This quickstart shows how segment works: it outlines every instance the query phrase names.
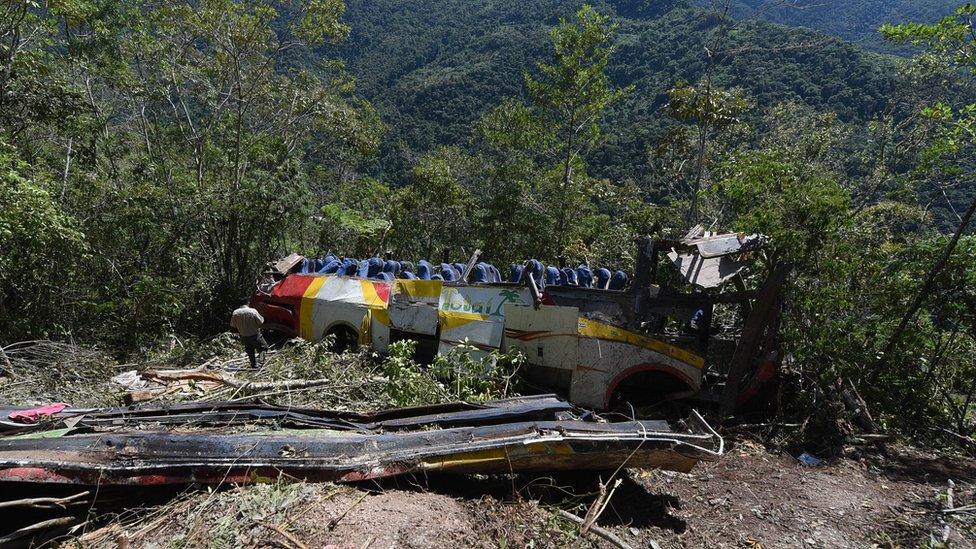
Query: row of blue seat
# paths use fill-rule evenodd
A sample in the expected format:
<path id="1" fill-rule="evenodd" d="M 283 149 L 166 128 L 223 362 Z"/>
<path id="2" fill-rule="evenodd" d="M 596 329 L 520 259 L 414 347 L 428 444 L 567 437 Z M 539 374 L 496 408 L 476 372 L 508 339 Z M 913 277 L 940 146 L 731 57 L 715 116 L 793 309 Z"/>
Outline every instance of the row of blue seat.
<path id="1" fill-rule="evenodd" d="M 429 280 L 459 281 L 466 266 L 460 263 L 442 263 L 436 268 L 425 259 L 418 262 L 387 260 L 377 257 L 361 260 L 350 258 L 340 258 L 330 255 L 321 259 L 304 258 L 298 272 L 302 274 L 331 274 L 341 276 L 354 276 L 392 282 L 395 278 Z M 619 270 L 613 273 L 604 267 L 592 272 L 584 263 L 574 269 L 570 268 L 544 267 L 539 260 L 531 260 L 525 265 L 511 264 L 508 281 L 523 283 L 531 276 L 538 286 L 564 286 L 621 290 L 625 287 L 628 279 L 626 274 Z M 470 276 L 472 283 L 491 283 L 504 282 L 501 273 L 493 264 L 479 261 L 473 268 Z"/>
<path id="2" fill-rule="evenodd" d="M 622 290 L 626 286 L 628 278 L 625 272 L 619 270 L 613 273 L 609 269 L 600 268 L 593 272 L 586 264 L 581 264 L 575 269 L 567 267 L 561 269 L 553 266 L 543 267 L 542 263 L 537 260 L 531 260 L 524 266 L 513 263 L 510 267 L 510 280 L 524 283 L 530 275 L 537 285 L 565 286 L 617 290 Z"/>
<path id="3" fill-rule="evenodd" d="M 299 274 L 329 274 L 341 276 L 354 276 L 381 280 L 392 281 L 397 278 L 410 279 L 459 281 L 466 266 L 459 263 L 451 264 L 442 262 L 437 269 L 426 260 L 421 260 L 415 265 L 409 261 L 384 260 L 378 257 L 361 260 L 350 258 L 339 258 L 330 255 L 322 259 L 304 259 L 298 270 Z M 478 263 L 474 268 L 472 274 L 473 281 L 483 283 L 502 282 L 501 273 L 493 266 L 486 263 Z"/>

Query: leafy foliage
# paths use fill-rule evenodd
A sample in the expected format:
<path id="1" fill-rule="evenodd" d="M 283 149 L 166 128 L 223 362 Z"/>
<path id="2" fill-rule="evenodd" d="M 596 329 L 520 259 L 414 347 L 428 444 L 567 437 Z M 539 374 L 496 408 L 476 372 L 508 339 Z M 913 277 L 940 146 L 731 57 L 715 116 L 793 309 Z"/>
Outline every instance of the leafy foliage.
<path id="1" fill-rule="evenodd" d="M 461 150 L 454 148 L 440 148 L 421 158 L 413 169 L 413 184 L 398 190 L 391 202 L 390 215 L 394 229 L 389 242 L 405 257 L 449 258 L 450 242 L 471 242 L 475 206 L 471 190 L 477 174 L 476 161 Z"/>
<path id="2" fill-rule="evenodd" d="M 885 105 L 892 91 L 893 62 L 807 29 L 791 29 L 751 19 L 735 22 L 715 16 L 714 11 L 694 8 L 679 2 L 595 2 L 593 9 L 618 26 L 606 72 L 611 86 L 618 89 L 634 88 L 604 113 L 604 138 L 586 158 L 593 175 L 617 182 L 631 180 L 646 190 L 658 183 L 648 179 L 644 151 L 666 135 L 672 123 L 659 114 L 675 81 L 700 82 L 712 66 L 715 87 L 740 90 L 762 110 L 786 101 L 798 101 L 824 112 L 836 112 L 843 121 L 865 122 Z M 529 93 L 520 80 L 524 72 L 541 79 L 536 62 L 554 56 L 555 47 L 546 34 L 561 18 L 580 9 L 582 0 L 532 0 L 516 3 L 439 1 L 433 0 L 349 2 L 348 18 L 353 30 L 341 53 L 351 72 L 357 76 L 362 93 L 376 105 L 391 130 L 381 149 L 378 175 L 391 182 L 408 183 L 411 161 L 439 145 L 466 146 L 478 137 L 477 122 L 506 98 L 526 99 Z"/>
<path id="3" fill-rule="evenodd" d="M 57 318 L 60 309 L 68 304 L 70 298 L 62 288 L 61 277 L 74 275 L 85 254 L 84 235 L 78 229 L 79 223 L 60 208 L 56 200 L 47 190 L 46 181 L 35 182 L 31 176 L 31 167 L 19 157 L 16 150 L 0 142 L 0 250 L 0 306 L 0 329 L 13 332 L 29 330 L 34 318 Z"/>
<path id="4" fill-rule="evenodd" d="M 460 344 L 447 354 L 437 356 L 434 363 L 428 368 L 417 364 L 412 358 L 416 349 L 416 341 L 406 340 L 392 343 L 383 364 L 383 371 L 388 380 L 386 390 L 392 404 L 396 406 L 408 406 L 455 401 L 473 401 L 506 398 L 517 395 L 517 386 L 514 377 L 524 358 L 518 351 L 482 353 L 472 346 Z"/>
<path id="5" fill-rule="evenodd" d="M 391 344 L 386 358 L 383 363 L 383 372 L 389 381 L 385 389 L 391 402 L 396 406 L 405 407 L 438 402 L 444 400 L 447 395 L 447 389 L 436 379 L 415 362 L 413 358 L 416 348 L 416 342 L 411 340 L 404 340 Z"/>
<path id="6" fill-rule="evenodd" d="M 53 304 L 41 314 L 4 315 L 0 323 L 7 338 L 72 332 L 78 336 L 96 335 L 127 351 L 140 336 L 165 329 L 207 331 L 222 323 L 223 310 L 245 292 L 262 263 L 287 249 L 317 246 L 317 203 L 337 183 L 352 184 L 383 130 L 374 110 L 360 100 L 341 66 L 321 62 L 310 68 L 295 61 L 299 52 L 343 39 L 348 29 L 340 20 L 344 4 L 333 0 L 272 4 L 256 1 L 209 0 L 201 3 L 152 4 L 96 0 L 44 6 L 28 2 L 7 2 L 0 32 L 4 46 L 0 60 L 0 139 L 11 145 L 2 152 L 16 200 L 48 217 L 49 232 L 39 230 L 31 242 L 18 237 L 21 254 L 41 260 L 57 257 L 37 300 Z M 10 278 L 3 289 L 7 306 L 27 307 L 25 298 L 41 278 L 29 270 Z"/>
<path id="7" fill-rule="evenodd" d="M 574 210 L 577 202 L 571 198 L 581 193 L 574 191 L 573 170 L 581 155 L 596 145 L 601 134 L 600 122 L 605 110 L 622 97 L 626 90 L 613 89 L 606 73 L 607 65 L 613 50 L 611 43 L 616 26 L 609 23 L 609 19 L 585 4 L 577 13 L 574 22 L 563 20 L 550 33 L 554 49 L 554 63 L 538 63 L 539 78 L 526 75 L 527 91 L 540 126 L 553 134 L 551 154 L 562 161 L 562 177 L 553 197 L 560 206 L 554 226 L 559 240 L 567 230 L 568 210 Z M 565 244 L 557 240 L 558 249 L 564 248 Z"/>
<path id="8" fill-rule="evenodd" d="M 506 353 L 493 352 L 483 353 L 473 346 L 462 343 L 454 348 L 449 353 L 438 355 L 432 366 L 432 373 L 447 385 L 454 400 L 488 400 L 506 398 L 517 395 L 518 385 L 515 376 L 526 358 L 517 350 L 511 350 Z"/>
<path id="9" fill-rule="evenodd" d="M 697 130 L 696 144 L 697 148 L 697 165 L 690 188 L 691 202 L 687 216 L 688 224 L 692 225 L 698 222 L 698 197 L 705 168 L 705 155 L 709 139 L 716 137 L 721 132 L 738 123 L 740 114 L 746 109 L 747 103 L 740 93 L 715 88 L 707 80 L 697 87 L 681 82 L 669 91 L 669 101 L 665 108 L 666 112 L 678 121 L 694 124 Z"/>
<path id="10" fill-rule="evenodd" d="M 916 323 L 910 325 L 897 356 L 892 356 L 885 374 L 872 382 L 870 372 L 929 266 L 934 263 L 944 241 L 919 205 L 887 199 L 863 208 L 854 207 L 850 191 L 841 184 L 842 174 L 831 168 L 830 147 L 814 155 L 805 139 L 795 143 L 779 139 L 777 145 L 732 153 L 720 163 L 706 201 L 710 211 L 720 211 L 724 222 L 743 232 L 760 232 L 772 236 L 772 246 L 764 260 L 770 265 L 786 261 L 793 266 L 781 337 L 792 385 L 790 413 L 797 415 L 826 448 L 840 447 L 851 433 L 838 418 L 845 416 L 838 395 L 851 383 L 867 398 L 872 413 L 884 426 L 925 437 L 933 433 L 920 431 L 932 422 L 947 421 L 946 411 L 960 408 L 949 404 L 961 395 L 969 394 L 973 362 L 963 354 L 975 341 L 958 333 L 959 326 L 972 323 L 972 314 L 964 311 L 967 291 L 950 277 L 972 277 L 966 250 L 976 242 L 971 237 L 965 240 L 947 273 Z M 974 423 L 968 419 L 962 432 L 971 432 Z"/>

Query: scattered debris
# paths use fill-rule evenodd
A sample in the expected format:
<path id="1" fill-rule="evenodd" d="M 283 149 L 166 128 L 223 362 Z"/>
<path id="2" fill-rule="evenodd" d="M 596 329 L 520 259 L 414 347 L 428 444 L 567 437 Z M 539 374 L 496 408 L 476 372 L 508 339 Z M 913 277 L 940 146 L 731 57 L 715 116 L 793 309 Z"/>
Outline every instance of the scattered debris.
<path id="1" fill-rule="evenodd" d="M 6 416 L 12 421 L 16 423 L 29 424 L 33 424 L 38 422 L 42 418 L 54 415 L 62 411 L 69 406 L 65 403 L 55 403 L 35 408 L 13 411 Z"/>
<path id="2" fill-rule="evenodd" d="M 768 243 L 768 238 L 762 235 L 722 234 L 710 233 L 700 226 L 696 226 L 681 240 L 673 243 L 667 256 L 678 269 L 687 282 L 702 288 L 716 288 L 737 276 L 752 264 L 752 258 L 748 256 L 748 252 L 761 250 Z"/>
<path id="3" fill-rule="evenodd" d="M 4 536 L 0 537 L 0 546 L 5 546 L 15 541 L 35 534 L 40 532 L 54 528 L 69 526 L 78 522 L 77 518 L 69 516 L 70 517 L 61 517 L 45 520 L 16 530 Z"/>
<path id="4" fill-rule="evenodd" d="M 818 467 L 824 464 L 823 460 L 812 455 L 806 452 L 802 452 L 797 458 L 798 461 L 805 465 L 813 467 Z"/>
<path id="5" fill-rule="evenodd" d="M 129 370 L 111 378 L 111 382 L 117 385 L 119 385 L 131 391 L 136 391 L 146 389 L 150 384 L 149 380 L 144 379 L 137 370 Z"/>

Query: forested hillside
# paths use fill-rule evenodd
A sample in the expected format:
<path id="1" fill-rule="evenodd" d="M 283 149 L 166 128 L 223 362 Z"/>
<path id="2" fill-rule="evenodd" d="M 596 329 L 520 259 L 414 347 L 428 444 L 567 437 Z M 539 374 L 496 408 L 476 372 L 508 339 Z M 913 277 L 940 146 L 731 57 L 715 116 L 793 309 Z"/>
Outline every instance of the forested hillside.
<path id="1" fill-rule="evenodd" d="M 598 4 L 596 9 L 613 15 L 620 26 L 616 39 L 618 49 L 607 69 L 615 86 L 633 86 L 633 90 L 607 113 L 609 141 L 595 154 L 594 167 L 599 174 L 646 183 L 645 153 L 669 122 L 659 115 L 669 88 L 678 80 L 696 82 L 710 71 L 715 82 L 725 87 L 742 87 L 757 111 L 793 99 L 822 112 L 835 112 L 842 121 L 865 121 L 883 108 L 891 92 L 892 62 L 835 39 L 807 30 L 786 28 L 755 20 L 740 22 L 730 29 L 715 11 L 689 8 L 681 2 L 651 4 L 623 1 Z M 531 0 L 515 3 L 482 1 L 388 0 L 371 1 L 351 0 L 347 18 L 353 30 L 342 52 L 364 95 L 372 101 L 391 128 L 381 156 L 381 173 L 397 179 L 418 155 L 436 145 L 468 143 L 475 120 L 503 98 L 523 96 L 522 73 L 533 70 L 535 61 L 548 53 L 547 28 L 583 3 L 577 0 Z"/>
<path id="2" fill-rule="evenodd" d="M 722 9 L 727 3 L 731 5 L 730 13 L 735 17 L 761 19 L 786 25 L 815 29 L 867 48 L 882 51 L 906 51 L 886 42 L 877 31 L 882 24 L 906 20 L 929 22 L 934 22 L 953 10 L 958 3 L 953 0 L 870 0 L 854 1 L 832 0 L 734 0 L 730 2 L 722 0 L 695 0 L 698 6 Z"/>

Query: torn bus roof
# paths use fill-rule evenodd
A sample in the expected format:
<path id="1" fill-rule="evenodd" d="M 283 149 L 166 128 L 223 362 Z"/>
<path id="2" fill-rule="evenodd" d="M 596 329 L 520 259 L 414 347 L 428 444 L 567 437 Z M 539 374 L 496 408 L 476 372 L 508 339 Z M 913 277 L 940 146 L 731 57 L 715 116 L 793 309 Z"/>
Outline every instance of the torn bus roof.
<path id="1" fill-rule="evenodd" d="M 353 481 L 422 472 L 491 473 L 614 469 L 620 466 L 661 468 L 687 472 L 699 461 L 715 459 L 723 453 L 723 440 L 696 412 L 685 422 L 645 421 L 610 422 L 546 395 L 474 404 L 458 404 L 395 410 L 365 415 L 234 403 L 94 411 L 59 417 L 42 430 L 0 437 L 0 481 L 15 482 L 115 485 L 251 482 L 284 474 L 313 481 Z M 178 418 L 179 431 L 165 427 Z"/>
<path id="2" fill-rule="evenodd" d="M 668 257 L 681 273 L 687 282 L 702 288 L 715 288 L 723 284 L 751 266 L 753 262 L 748 253 L 762 249 L 768 242 L 768 237 L 756 234 L 748 235 L 737 233 L 714 234 L 706 231 L 701 226 L 697 226 L 679 241 L 668 243 L 671 248 Z"/>

